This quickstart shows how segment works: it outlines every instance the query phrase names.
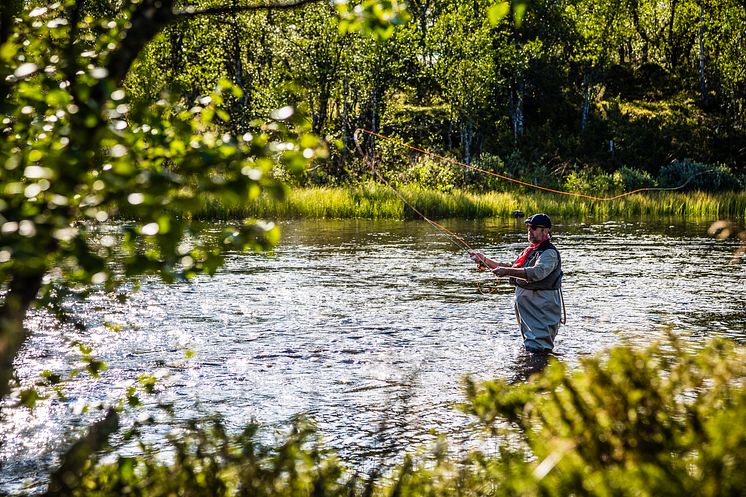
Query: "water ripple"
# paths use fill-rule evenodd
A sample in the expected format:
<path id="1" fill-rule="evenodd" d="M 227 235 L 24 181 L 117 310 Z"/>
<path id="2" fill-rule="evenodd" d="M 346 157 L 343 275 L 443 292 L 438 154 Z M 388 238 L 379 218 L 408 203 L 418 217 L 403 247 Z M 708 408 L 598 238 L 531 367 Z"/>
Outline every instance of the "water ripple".
<path id="1" fill-rule="evenodd" d="M 270 426 L 285 423 L 300 412 L 314 418 L 329 444 L 343 456 L 364 466 L 398 458 L 403 452 L 434 441 L 436 432 L 446 433 L 459 451 L 484 442 L 471 419 L 452 407 L 462 399 L 462 377 L 523 379 L 538 367 L 523 351 L 512 308 L 512 288 L 500 282 L 494 294 L 481 295 L 477 285 L 494 284 L 489 274 L 474 271 L 465 255 L 423 222 L 299 221 L 283 223 L 283 241 L 272 256 L 234 254 L 215 277 L 169 285 L 150 280 L 124 305 L 101 294 L 71 308 L 89 325 L 85 333 L 58 326 L 43 310 L 32 315 L 26 324 L 33 332 L 16 363 L 20 380 L 30 385 L 44 369 L 68 373 L 80 359 L 68 342 L 79 339 L 109 366 L 97 380 L 82 374 L 66 384 L 67 401 L 48 399 L 32 410 L 5 405 L 0 438 L 0 491 L 42 488 L 42 474 L 77 431 L 101 414 L 80 411 L 86 403 L 115 401 L 142 372 L 155 372 L 161 379 L 162 399 L 175 405 L 176 422 L 207 412 L 220 412 L 233 429 L 255 420 Z M 746 338 L 745 268 L 726 265 L 735 246 L 707 238 L 705 224 L 655 225 L 625 222 L 557 226 L 555 240 L 563 256 L 568 323 L 560 332 L 557 350 L 568 365 L 619 342 L 646 345 L 670 329 L 695 345 L 714 334 L 742 341 Z M 450 221 L 445 224 L 497 259 L 513 259 L 526 244 L 521 223 Z"/>

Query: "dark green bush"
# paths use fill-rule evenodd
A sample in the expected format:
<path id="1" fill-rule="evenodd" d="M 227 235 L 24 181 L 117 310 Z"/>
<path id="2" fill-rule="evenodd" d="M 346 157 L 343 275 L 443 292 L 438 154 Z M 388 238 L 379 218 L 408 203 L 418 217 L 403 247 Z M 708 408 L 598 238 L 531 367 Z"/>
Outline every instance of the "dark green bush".
<path id="1" fill-rule="evenodd" d="M 662 167 L 659 176 L 660 186 L 668 188 L 673 188 L 684 185 L 680 191 L 693 191 L 697 190 L 710 192 L 733 191 L 739 190 L 744 187 L 738 177 L 731 172 L 730 168 L 724 165 L 709 165 L 685 159 L 672 162 Z"/>
<path id="2" fill-rule="evenodd" d="M 477 191 L 485 192 L 488 191 L 504 191 L 509 190 L 512 185 L 507 181 L 495 176 L 476 170 L 467 170 L 464 174 L 464 187 Z M 502 159 L 498 156 L 486 153 L 483 153 L 474 160 L 471 165 L 479 169 L 506 176 L 511 177 L 511 175 Z"/>
<path id="3" fill-rule="evenodd" d="M 614 173 L 619 176 L 622 184 L 625 191 L 629 191 L 643 188 L 656 187 L 657 183 L 648 172 L 624 166 Z"/>
<path id="4" fill-rule="evenodd" d="M 405 178 L 405 182 L 415 184 L 424 188 L 438 191 L 451 192 L 454 188 L 463 186 L 464 181 L 465 169 L 457 164 L 450 163 L 424 155 L 417 158 L 406 172 Z"/>

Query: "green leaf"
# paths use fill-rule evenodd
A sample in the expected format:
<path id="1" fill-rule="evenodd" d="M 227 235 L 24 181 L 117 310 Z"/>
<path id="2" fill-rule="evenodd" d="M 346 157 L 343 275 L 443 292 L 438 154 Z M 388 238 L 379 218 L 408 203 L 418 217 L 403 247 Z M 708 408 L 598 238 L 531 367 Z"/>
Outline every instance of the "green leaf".
<path id="1" fill-rule="evenodd" d="M 501 1 L 490 6 L 487 11 L 489 22 L 495 27 L 510 11 L 510 3 L 505 1 Z"/>
<path id="2" fill-rule="evenodd" d="M 513 0 L 513 12 L 515 25 L 519 27 L 521 26 L 523 19 L 528 7 L 528 0 Z"/>
<path id="3" fill-rule="evenodd" d="M 26 407 L 30 408 L 34 408 L 36 404 L 39 400 L 43 400 L 49 398 L 39 394 L 37 390 L 33 388 L 21 390 L 20 397 L 20 404 Z"/>
<path id="4" fill-rule="evenodd" d="M 94 359 L 91 359 L 86 366 L 86 370 L 94 377 L 98 377 L 101 371 L 105 370 L 107 368 L 106 364 L 102 361 Z"/>
<path id="5" fill-rule="evenodd" d="M 49 370 L 45 370 L 39 375 L 45 379 L 46 383 L 50 385 L 56 385 L 60 383 L 61 379 L 60 375 L 53 372 Z"/>
<path id="6" fill-rule="evenodd" d="M 151 394 L 155 391 L 155 387 L 157 383 L 157 379 L 151 374 L 143 374 L 138 377 L 138 381 L 143 387 L 147 393 Z"/>

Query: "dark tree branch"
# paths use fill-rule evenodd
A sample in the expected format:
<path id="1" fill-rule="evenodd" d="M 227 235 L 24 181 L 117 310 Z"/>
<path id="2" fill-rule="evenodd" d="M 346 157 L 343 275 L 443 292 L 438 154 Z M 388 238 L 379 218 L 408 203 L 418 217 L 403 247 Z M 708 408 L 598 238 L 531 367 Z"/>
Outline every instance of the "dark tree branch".
<path id="1" fill-rule="evenodd" d="M 9 383 L 13 370 L 13 361 L 23 344 L 27 336 L 23 323 L 27 311 L 35 299 L 43 281 L 44 269 L 25 273 L 18 273 L 12 276 L 0 310 L 0 398 L 5 397 L 10 392 Z"/>
<path id="2" fill-rule="evenodd" d="M 119 86 L 126 76 L 133 62 L 147 44 L 168 24 L 176 19 L 172 9 L 173 0 L 144 0 L 136 8 L 131 17 L 131 26 L 124 32 L 124 36 L 119 46 L 111 55 L 107 68 L 110 80 Z"/>
<path id="3" fill-rule="evenodd" d="M 48 490 L 42 497 L 47 497 L 63 495 L 74 495 L 75 491 L 80 489 L 84 471 L 91 460 L 96 460 L 92 456 L 109 444 L 109 438 L 119 427 L 119 416 L 115 410 L 109 409 L 104 418 L 98 421 L 88 428 L 86 435 L 79 440 L 63 455 L 60 467 L 51 475 Z"/>
<path id="4" fill-rule="evenodd" d="M 73 85 L 70 92 L 75 100 L 77 105 L 81 104 L 78 93 L 75 88 L 77 86 L 75 75 L 78 69 L 77 50 L 76 44 L 79 32 L 79 24 L 83 11 L 85 0 L 76 0 L 75 4 L 71 6 L 68 15 L 68 20 L 70 28 L 70 34 L 67 45 L 64 50 L 66 61 L 65 65 L 63 69 L 66 79 Z"/>
<path id="5" fill-rule="evenodd" d="M 202 16 L 229 14 L 240 14 L 238 13 L 266 10 L 289 10 L 301 7 L 308 4 L 318 3 L 322 0 L 297 0 L 293 2 L 263 4 L 240 6 L 232 6 L 218 7 L 200 10 L 188 9 L 174 14 L 176 20 L 189 19 Z"/>

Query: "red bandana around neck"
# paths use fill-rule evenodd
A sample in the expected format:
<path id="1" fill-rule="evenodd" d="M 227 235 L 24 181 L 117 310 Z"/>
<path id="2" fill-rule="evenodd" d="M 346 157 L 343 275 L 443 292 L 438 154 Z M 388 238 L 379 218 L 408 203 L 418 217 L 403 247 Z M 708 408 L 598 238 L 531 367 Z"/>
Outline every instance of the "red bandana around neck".
<path id="1" fill-rule="evenodd" d="M 537 243 L 532 243 L 527 246 L 519 257 L 515 261 L 511 267 L 518 268 L 523 267 L 523 266 L 528 258 L 532 253 L 535 250 L 544 242 L 550 240 L 551 236 L 547 232 L 547 236 L 541 241 Z"/>

